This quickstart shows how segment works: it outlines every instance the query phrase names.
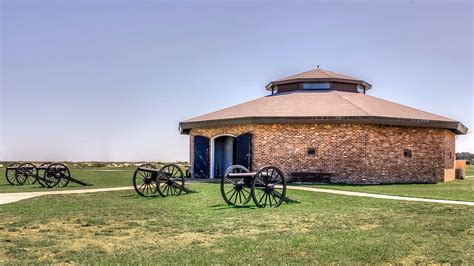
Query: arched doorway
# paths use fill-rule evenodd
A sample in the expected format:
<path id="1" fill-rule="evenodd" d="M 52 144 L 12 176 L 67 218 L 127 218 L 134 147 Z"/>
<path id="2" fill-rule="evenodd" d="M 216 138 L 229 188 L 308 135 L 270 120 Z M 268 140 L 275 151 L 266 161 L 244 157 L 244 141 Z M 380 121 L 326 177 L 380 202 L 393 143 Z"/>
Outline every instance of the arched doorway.
<path id="1" fill-rule="evenodd" d="M 221 135 L 215 137 L 211 139 L 211 161 L 210 178 L 218 178 L 223 176 L 226 169 L 236 163 L 236 137 L 231 135 Z"/>

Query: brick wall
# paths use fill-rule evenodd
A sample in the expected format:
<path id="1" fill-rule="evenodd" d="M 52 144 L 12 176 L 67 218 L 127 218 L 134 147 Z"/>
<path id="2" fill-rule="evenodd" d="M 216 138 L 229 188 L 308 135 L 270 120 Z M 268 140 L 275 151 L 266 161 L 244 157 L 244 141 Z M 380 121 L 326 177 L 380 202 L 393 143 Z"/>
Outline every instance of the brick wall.
<path id="1" fill-rule="evenodd" d="M 447 182 L 455 179 L 455 135 L 452 131 L 445 130 L 445 153 L 444 151 L 445 159 L 445 165 L 443 182 Z"/>
<path id="2" fill-rule="evenodd" d="M 253 134 L 252 145 L 252 160 L 253 170 L 262 166 L 270 164 L 281 168 L 287 175 L 291 172 L 300 171 L 312 171 L 332 173 L 331 182 L 340 183 L 365 184 L 394 183 L 432 183 L 448 181 L 454 179 L 454 148 L 455 134 L 448 130 L 428 128 L 400 127 L 377 125 L 336 124 L 290 125 L 274 124 L 276 125 L 244 125 L 191 130 L 191 165 L 193 151 L 192 136 L 201 135 L 211 138 L 223 134 L 238 135 L 249 132 Z M 315 148 L 315 155 L 307 155 L 307 148 Z"/>

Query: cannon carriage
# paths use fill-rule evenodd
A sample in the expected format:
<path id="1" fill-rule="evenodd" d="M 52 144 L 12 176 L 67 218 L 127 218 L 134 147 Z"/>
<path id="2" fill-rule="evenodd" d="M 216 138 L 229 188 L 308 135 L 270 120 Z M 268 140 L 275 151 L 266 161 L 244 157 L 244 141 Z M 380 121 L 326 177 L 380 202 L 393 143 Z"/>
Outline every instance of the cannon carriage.
<path id="1" fill-rule="evenodd" d="M 245 167 L 241 165 L 233 165 L 227 169 L 221 181 L 221 193 L 224 200 L 227 204 L 234 206 L 243 207 L 247 205 L 252 198 L 256 206 L 261 208 L 268 207 L 278 207 L 284 202 L 291 202 L 291 200 L 286 197 L 286 191 L 287 187 L 285 177 L 282 171 L 278 168 L 274 166 L 265 166 L 259 169 L 255 172 L 251 172 Z"/>
<path id="2" fill-rule="evenodd" d="M 37 165 L 30 163 L 14 163 L 9 165 L 6 169 L 6 181 L 12 185 L 29 185 L 39 183 L 43 187 L 49 188 L 62 187 L 66 187 L 71 182 L 84 186 L 89 186 L 92 185 L 74 178 L 71 175 L 69 169 L 66 165 L 59 163 L 53 163 L 48 162 Z"/>
<path id="3" fill-rule="evenodd" d="M 158 169 L 154 164 L 149 163 L 138 166 L 133 175 L 133 183 L 135 190 L 140 196 L 147 197 L 151 197 L 159 195 L 163 197 L 170 196 L 178 196 L 182 194 L 182 192 L 191 193 L 192 191 L 186 188 L 185 185 L 184 174 L 181 168 L 175 164 L 167 164 Z"/>
<path id="4" fill-rule="evenodd" d="M 241 165 L 233 165 L 227 169 L 221 181 L 220 186 L 221 193 L 223 198 L 226 203 L 233 206 L 242 207 L 246 206 L 252 199 L 256 206 L 261 208 L 268 207 L 278 207 L 284 202 L 288 203 L 297 202 L 286 197 L 287 184 L 283 172 L 278 168 L 274 166 L 266 166 L 259 169 L 255 172 L 251 172 L 245 167 Z M 170 196 L 180 196 L 182 192 L 191 193 L 192 191 L 185 187 L 185 181 L 183 172 L 180 167 L 175 164 L 168 164 L 158 169 L 154 164 L 147 163 L 139 166 L 135 171 L 132 178 L 135 190 L 140 196 L 147 197 L 153 197 L 159 195 L 163 197 Z"/>

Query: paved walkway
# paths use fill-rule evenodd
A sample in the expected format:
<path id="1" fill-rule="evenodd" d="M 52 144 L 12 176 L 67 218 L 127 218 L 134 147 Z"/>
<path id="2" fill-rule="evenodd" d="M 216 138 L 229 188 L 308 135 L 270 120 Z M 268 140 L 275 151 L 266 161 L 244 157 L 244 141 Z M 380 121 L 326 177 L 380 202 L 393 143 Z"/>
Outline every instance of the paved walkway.
<path id="1" fill-rule="evenodd" d="M 5 193 L 0 193 L 0 205 L 11 203 L 26 199 L 40 196 L 45 195 L 68 194 L 76 194 L 89 193 L 102 192 L 117 191 L 135 189 L 131 186 L 129 187 L 103 188 L 93 189 L 84 189 L 72 190 L 50 191 L 27 192 Z"/>
<path id="2" fill-rule="evenodd" d="M 324 189 L 312 187 L 296 186 L 288 186 L 288 189 L 333 194 L 350 196 L 365 197 L 385 199 L 420 202 L 438 203 L 445 204 L 463 205 L 474 206 L 474 202 L 460 201 L 448 200 L 432 199 L 411 197 L 386 195 L 369 193 L 347 191 L 328 189 Z M 134 188 L 130 186 L 130 187 L 103 188 L 93 189 L 66 190 L 58 191 L 23 192 L 11 193 L 0 193 L 0 205 L 11 203 L 26 199 L 44 195 L 67 194 L 76 194 L 100 192 L 130 190 Z"/>
<path id="3" fill-rule="evenodd" d="M 350 196 L 365 197 L 375 198 L 396 200 L 407 201 L 424 202 L 435 203 L 449 204 L 462 205 L 474 206 L 474 202 L 447 200 L 435 199 L 421 198 L 401 196 L 397 196 L 378 194 L 359 192 L 346 191 L 329 189 L 325 189 L 310 187 L 296 186 L 292 186 L 288 189 L 297 190 L 309 191 L 313 192 L 326 193 L 342 195 Z"/>

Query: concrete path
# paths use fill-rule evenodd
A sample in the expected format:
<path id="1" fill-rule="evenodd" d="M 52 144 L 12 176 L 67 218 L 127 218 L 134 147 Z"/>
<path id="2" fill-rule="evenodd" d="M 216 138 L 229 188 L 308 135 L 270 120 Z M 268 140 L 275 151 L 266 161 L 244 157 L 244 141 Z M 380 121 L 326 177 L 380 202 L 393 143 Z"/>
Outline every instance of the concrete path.
<path id="1" fill-rule="evenodd" d="M 328 189 L 324 189 L 312 187 L 296 186 L 288 186 L 288 189 L 293 190 L 298 190 L 322 193 L 326 193 L 349 196 L 365 197 L 385 199 L 408 201 L 436 203 L 446 204 L 463 205 L 474 206 L 474 202 L 460 201 L 448 200 L 432 199 L 411 197 L 386 195 L 369 193 L 347 191 Z M 58 191 L 23 192 L 11 193 L 0 193 L 0 205 L 11 203 L 26 199 L 44 195 L 67 194 L 76 194 L 102 192 L 128 190 L 135 189 L 131 186 L 129 187 L 103 188 L 93 189 L 66 190 Z"/>
<path id="2" fill-rule="evenodd" d="M 135 189 L 131 186 L 129 187 L 103 188 L 93 189 L 84 189 L 72 190 L 50 191 L 28 192 L 4 193 L 0 193 L 0 205 L 11 203 L 26 199 L 40 196 L 45 195 L 68 194 L 76 194 L 89 193 L 102 192 L 117 191 Z"/>
<path id="3" fill-rule="evenodd" d="M 287 188 L 294 190 L 298 190 L 309 191 L 313 192 L 326 193 L 350 196 L 365 197 L 396 200 L 407 201 L 423 202 L 436 203 L 448 204 L 463 205 L 474 206 L 474 202 L 447 200 L 435 199 L 421 198 L 401 196 L 397 196 L 378 194 L 359 192 L 346 191 L 329 189 L 324 189 L 311 187 L 295 186 L 290 186 Z"/>

